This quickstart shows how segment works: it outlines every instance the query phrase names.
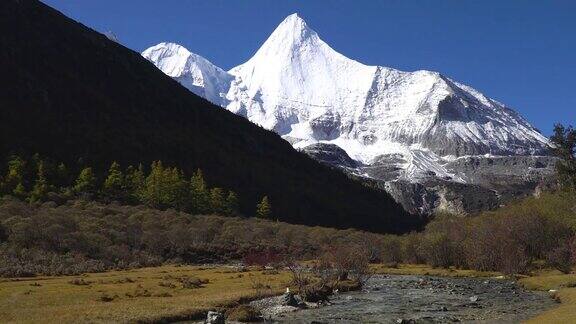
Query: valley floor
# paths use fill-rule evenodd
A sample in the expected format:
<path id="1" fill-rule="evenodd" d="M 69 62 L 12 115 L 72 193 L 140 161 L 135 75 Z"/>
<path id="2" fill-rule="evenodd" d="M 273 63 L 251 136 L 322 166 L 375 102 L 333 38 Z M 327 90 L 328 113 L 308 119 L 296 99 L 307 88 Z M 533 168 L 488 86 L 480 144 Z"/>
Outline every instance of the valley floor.
<path id="1" fill-rule="evenodd" d="M 172 321 L 203 318 L 207 310 L 229 306 L 239 302 L 244 302 L 262 296 L 281 293 L 286 288 L 289 277 L 288 273 L 236 269 L 232 267 L 163 266 L 160 267 L 90 274 L 75 276 L 41 277 L 6 279 L 0 281 L 0 322 L 49 323 L 110 322 L 149 322 Z M 199 287 L 194 287 L 198 280 L 206 282 Z M 258 290 L 252 287 L 260 286 Z"/>
<path id="2" fill-rule="evenodd" d="M 290 276 L 287 272 L 270 271 L 253 268 L 246 269 L 229 266 L 206 267 L 194 266 L 164 266 L 158 267 L 71 276 L 0 279 L 0 322 L 41 322 L 45 323 L 80 322 L 150 322 L 201 319 L 208 309 L 223 309 L 264 296 L 281 294 L 289 284 Z M 576 274 L 565 275 L 555 271 L 541 271 L 530 277 L 521 278 L 518 283 L 528 289 L 541 290 L 557 290 L 556 296 L 561 302 L 558 307 L 547 311 L 530 321 L 534 323 L 567 323 L 576 317 Z M 464 277 L 498 277 L 500 273 L 452 269 L 437 269 L 422 265 L 400 265 L 396 267 L 387 267 L 383 265 L 373 265 L 374 272 L 380 274 L 403 274 Z"/>

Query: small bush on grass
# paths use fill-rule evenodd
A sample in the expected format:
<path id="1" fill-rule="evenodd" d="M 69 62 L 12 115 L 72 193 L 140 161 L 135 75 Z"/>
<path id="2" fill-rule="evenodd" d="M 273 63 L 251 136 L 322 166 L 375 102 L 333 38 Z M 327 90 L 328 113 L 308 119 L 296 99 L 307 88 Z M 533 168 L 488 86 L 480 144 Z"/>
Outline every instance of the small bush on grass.
<path id="1" fill-rule="evenodd" d="M 178 279 L 178 280 L 182 285 L 183 288 L 190 289 L 200 288 L 204 286 L 203 285 L 208 283 L 210 281 L 206 279 L 201 279 L 193 277 L 183 277 Z"/>
<path id="2" fill-rule="evenodd" d="M 71 280 L 68 283 L 73 285 L 84 286 L 90 285 L 92 282 L 84 280 L 83 278 L 75 278 Z"/>
<path id="3" fill-rule="evenodd" d="M 111 296 L 105 293 L 98 297 L 98 301 L 105 302 L 111 302 L 120 296 L 116 295 Z"/>

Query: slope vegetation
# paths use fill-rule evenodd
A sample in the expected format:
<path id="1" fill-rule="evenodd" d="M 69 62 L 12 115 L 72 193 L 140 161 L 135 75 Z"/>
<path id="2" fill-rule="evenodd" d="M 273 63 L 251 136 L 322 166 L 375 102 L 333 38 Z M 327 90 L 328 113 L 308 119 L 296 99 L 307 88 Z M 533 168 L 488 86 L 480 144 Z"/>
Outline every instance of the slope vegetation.
<path id="1" fill-rule="evenodd" d="M 10 154 L 39 154 L 70 165 L 91 164 L 101 175 L 114 159 L 124 166 L 141 162 L 148 166 L 155 159 L 180 167 L 188 174 L 200 167 L 204 171 L 209 184 L 228 188 L 239 193 L 241 212 L 253 215 L 255 203 L 265 195 L 269 196 L 276 218 L 289 222 L 345 228 L 352 227 L 381 232 L 401 232 L 417 227 L 420 221 L 404 212 L 386 193 L 368 188 L 327 167 L 321 165 L 295 150 L 277 135 L 252 124 L 241 117 L 220 109 L 190 92 L 157 69 L 137 53 L 118 44 L 37 1 L 29 0 L 8 0 L 0 2 L 0 27 L 7 32 L 0 34 L 0 63 L 2 71 L 0 75 L 0 158 L 5 158 Z"/>

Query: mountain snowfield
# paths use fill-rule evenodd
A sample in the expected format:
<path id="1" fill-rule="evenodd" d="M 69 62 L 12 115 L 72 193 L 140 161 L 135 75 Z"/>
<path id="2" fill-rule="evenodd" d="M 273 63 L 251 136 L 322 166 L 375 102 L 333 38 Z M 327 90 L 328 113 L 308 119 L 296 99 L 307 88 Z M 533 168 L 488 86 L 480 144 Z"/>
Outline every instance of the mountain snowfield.
<path id="1" fill-rule="evenodd" d="M 444 165 L 462 157 L 479 156 L 536 155 L 545 154 L 549 146 L 548 140 L 518 114 L 501 103 L 487 97 L 472 88 L 452 80 L 437 72 L 425 71 L 405 72 L 382 66 L 368 66 L 346 57 L 332 49 L 296 14 L 291 14 L 278 26 L 251 59 L 227 72 L 181 46 L 173 43 L 162 43 L 145 50 L 142 55 L 191 91 L 253 122 L 276 132 L 299 150 L 316 143 L 334 144 L 341 148 L 353 159 L 364 165 L 374 165 L 392 156 L 400 170 L 399 179 L 417 182 L 431 175 L 458 182 L 466 182 L 466 177 L 450 171 Z"/>
<path id="2" fill-rule="evenodd" d="M 224 97 L 230 87 L 234 77 L 210 62 L 204 58 L 189 51 L 185 48 L 177 44 L 171 43 L 161 43 L 157 45 L 149 48 L 142 53 L 145 58 L 153 62 L 163 72 L 176 80 L 192 92 L 218 105 L 223 106 L 227 104 Z"/>

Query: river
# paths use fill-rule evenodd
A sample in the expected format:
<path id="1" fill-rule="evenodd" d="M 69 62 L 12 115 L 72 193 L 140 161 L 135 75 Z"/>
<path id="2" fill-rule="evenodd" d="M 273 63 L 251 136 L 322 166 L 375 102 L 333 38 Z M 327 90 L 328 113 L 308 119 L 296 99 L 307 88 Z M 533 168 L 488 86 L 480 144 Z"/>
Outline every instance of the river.
<path id="1" fill-rule="evenodd" d="M 288 313 L 274 317 L 271 322 L 280 323 L 446 323 L 454 322 L 475 323 L 518 323 L 554 306 L 555 302 L 547 292 L 536 292 L 524 290 L 511 281 L 500 279 L 435 277 L 403 275 L 377 275 L 370 279 L 362 291 L 334 295 L 331 299 L 331 305 Z"/>

